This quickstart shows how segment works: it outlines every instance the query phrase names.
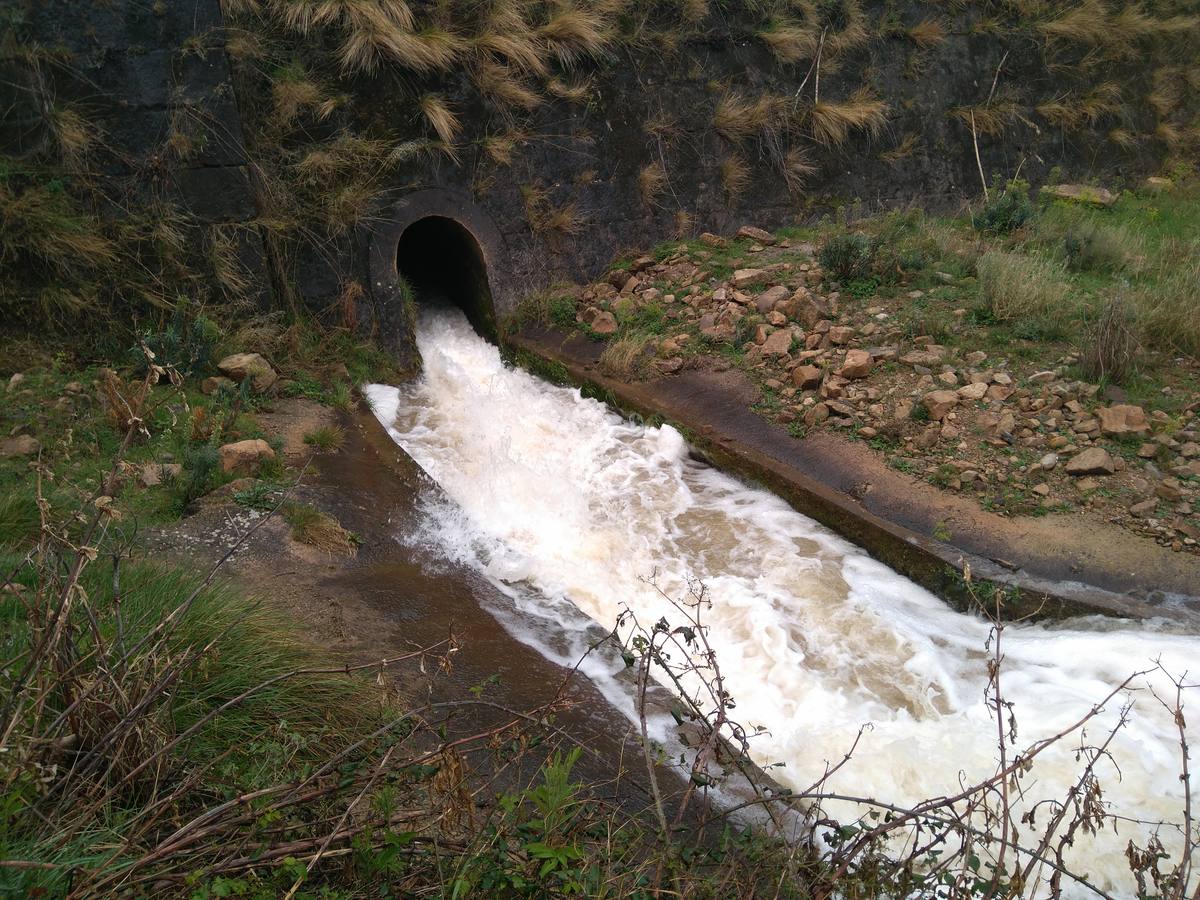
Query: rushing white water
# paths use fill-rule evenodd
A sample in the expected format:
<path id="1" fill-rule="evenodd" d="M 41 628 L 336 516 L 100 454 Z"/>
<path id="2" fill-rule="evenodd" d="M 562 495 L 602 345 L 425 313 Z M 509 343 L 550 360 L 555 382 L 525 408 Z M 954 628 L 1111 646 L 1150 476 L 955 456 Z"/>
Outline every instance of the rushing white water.
<path id="1" fill-rule="evenodd" d="M 958 612 L 771 495 L 694 461 L 676 430 L 630 424 L 598 403 L 504 365 L 496 349 L 479 338 L 456 311 L 425 315 L 417 335 L 426 370 L 420 380 L 402 389 L 375 384 L 365 389 L 380 420 L 450 498 L 430 502 L 423 538 L 504 586 L 522 611 L 557 625 L 559 641 L 534 640 L 566 662 L 584 645 L 578 621 L 568 603 L 610 629 L 626 604 L 645 622 L 679 619 L 648 579 L 669 595 L 683 596 L 690 577 L 704 581 L 713 605 L 705 618 L 741 722 L 770 728 L 753 746 L 760 763 L 784 762 L 775 777 L 804 788 L 849 748 L 861 725 L 871 723 L 851 762 L 832 777 L 828 790 L 905 804 L 955 792 L 994 773 L 997 761 L 996 723 L 985 702 L 989 626 L 980 619 Z M 1135 670 L 1153 668 L 1155 659 L 1179 676 L 1200 657 L 1200 638 L 1099 619 L 1058 626 L 1012 626 L 1004 631 L 1003 691 L 1018 721 L 1021 748 L 1070 726 Z M 1140 678 L 1133 684 L 1131 717 L 1109 748 L 1120 770 L 1104 762 L 1097 768 L 1113 811 L 1133 819 L 1182 822 L 1183 794 L 1177 726 L 1147 689 L 1152 683 L 1163 697 L 1174 691 L 1161 673 Z M 1123 851 L 1130 837 L 1144 843 L 1145 827 L 1129 823 L 1094 836 L 1080 832 L 1067 856 L 1070 866 L 1117 896 L 1133 894 Z M 1062 798 L 1081 770 L 1078 734 L 1036 759 L 1018 810 L 1046 797 Z M 1090 741 L 1100 741 L 1115 723 L 1122 704 L 1115 701 L 1085 729 Z M 1164 828 L 1160 836 L 1170 850 L 1180 846 L 1179 832 Z"/>

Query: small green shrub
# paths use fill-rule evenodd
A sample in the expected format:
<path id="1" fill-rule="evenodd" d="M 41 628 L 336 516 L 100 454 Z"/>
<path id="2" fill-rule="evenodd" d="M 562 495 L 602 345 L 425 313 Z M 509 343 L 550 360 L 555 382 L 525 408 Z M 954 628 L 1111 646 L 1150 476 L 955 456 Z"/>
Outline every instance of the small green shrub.
<path id="1" fill-rule="evenodd" d="M 1034 217 L 1034 207 L 1029 197 L 1027 184 L 1013 182 L 1009 184 L 1005 189 L 984 205 L 982 209 L 972 215 L 972 225 L 980 232 L 999 235 L 1008 234 L 1023 226 Z"/>
<path id="2" fill-rule="evenodd" d="M 840 234 L 829 238 L 819 251 L 819 260 L 823 268 L 838 279 L 845 282 L 866 278 L 871 275 L 875 257 L 875 244 L 868 236 L 861 234 Z"/>
<path id="3" fill-rule="evenodd" d="M 279 485 L 271 481 L 257 481 L 250 487 L 241 491 L 234 492 L 233 499 L 237 504 L 246 508 L 261 511 L 271 510 L 277 505 L 281 489 Z"/>
<path id="4" fill-rule="evenodd" d="M 575 325 L 576 309 L 575 301 L 569 296 L 559 296 L 551 300 L 549 304 L 549 314 L 551 322 L 561 327 L 571 327 Z"/>
<path id="5" fill-rule="evenodd" d="M 200 314 L 188 322 L 185 311 L 186 305 L 181 303 L 174 313 L 170 322 L 161 330 L 144 332 L 141 339 L 154 355 L 156 364 L 172 367 L 185 376 L 203 372 L 212 368 L 214 350 L 222 335 L 217 325 Z M 131 348 L 129 352 L 134 364 L 144 366 L 145 358 L 140 345 Z"/>
<path id="6" fill-rule="evenodd" d="M 184 455 L 184 477 L 176 480 L 175 485 L 182 505 L 186 506 L 210 491 L 219 472 L 219 455 L 216 448 L 208 444 L 188 447 Z"/>

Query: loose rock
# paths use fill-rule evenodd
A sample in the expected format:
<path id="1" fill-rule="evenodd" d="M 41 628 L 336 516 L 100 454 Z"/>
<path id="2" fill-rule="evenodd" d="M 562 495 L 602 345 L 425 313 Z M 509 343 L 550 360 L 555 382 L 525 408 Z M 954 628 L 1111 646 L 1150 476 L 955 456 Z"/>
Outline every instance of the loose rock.
<path id="1" fill-rule="evenodd" d="M 262 393 L 270 389 L 275 383 L 278 376 L 267 360 L 258 353 L 239 353 L 224 358 L 218 364 L 218 369 L 228 377 L 239 383 L 250 378 L 254 392 Z"/>
<path id="2" fill-rule="evenodd" d="M 1067 462 L 1065 468 L 1066 474 L 1074 476 L 1103 475 L 1111 475 L 1115 470 L 1115 463 L 1108 451 L 1098 447 L 1092 447 L 1082 451 Z"/>
<path id="3" fill-rule="evenodd" d="M 275 452 L 264 439 L 250 439 L 224 445 L 220 447 L 218 451 L 221 468 L 224 473 L 254 474 L 262 463 L 275 459 Z"/>

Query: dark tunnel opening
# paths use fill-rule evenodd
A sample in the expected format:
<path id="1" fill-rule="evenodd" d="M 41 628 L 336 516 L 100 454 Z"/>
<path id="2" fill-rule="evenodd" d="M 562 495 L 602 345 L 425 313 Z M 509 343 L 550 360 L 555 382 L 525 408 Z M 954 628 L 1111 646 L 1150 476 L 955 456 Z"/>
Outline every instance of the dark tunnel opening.
<path id="1" fill-rule="evenodd" d="M 462 310 L 476 331 L 487 338 L 496 339 L 496 326 L 492 298 L 485 261 L 480 246 L 470 231 L 452 219 L 439 216 L 428 216 L 408 226 L 401 235 L 397 250 L 397 271 L 412 287 L 417 304 L 443 303 L 453 304 Z"/>

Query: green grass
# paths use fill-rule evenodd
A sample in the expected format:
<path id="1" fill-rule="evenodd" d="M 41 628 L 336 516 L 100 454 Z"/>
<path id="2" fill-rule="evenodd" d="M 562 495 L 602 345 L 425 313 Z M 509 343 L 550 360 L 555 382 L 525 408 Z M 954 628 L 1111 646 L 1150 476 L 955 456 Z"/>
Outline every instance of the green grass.
<path id="1" fill-rule="evenodd" d="M 344 446 L 346 436 L 344 429 L 339 426 L 333 425 L 331 426 L 323 426 L 305 434 L 303 438 L 304 443 L 321 452 L 336 452 Z"/>
<path id="2" fill-rule="evenodd" d="M 196 784 L 175 802 L 182 818 L 225 797 L 295 778 L 369 723 L 371 688 L 361 681 L 337 675 L 302 675 L 279 681 L 212 719 L 169 754 L 167 768 L 157 774 L 159 791 L 166 793 L 185 771 L 199 774 Z M 153 747 L 197 724 L 224 702 L 276 676 L 322 662 L 315 652 L 302 642 L 290 620 L 223 584 L 200 591 L 171 634 L 167 656 L 181 661 L 189 649 L 209 648 L 181 669 L 171 698 L 152 707 L 141 725 Z M 0 804 L 7 812 L 0 826 L 0 857 L 85 865 L 101 859 L 126 836 L 128 824 L 145 802 L 149 775 L 134 782 L 84 821 L 73 821 L 70 833 L 58 833 L 26 808 L 37 787 L 25 778 L 8 779 Z M 176 568 L 126 564 L 121 573 L 121 640 L 131 648 L 188 598 L 198 580 Z M 85 569 L 83 582 L 102 640 L 111 647 L 118 634 L 109 567 L 97 564 Z M 32 637 L 25 607 L 13 594 L 0 594 L 0 659 L 18 659 Z M 6 896 L 61 895 L 67 884 L 56 871 L 0 869 L 0 893 Z M 26 567 L 16 581 L 32 586 L 36 574 Z M 103 705 L 85 707 L 81 715 L 103 715 Z M 18 560 L 0 555 L 0 564 L 8 572 Z M 85 655 L 95 642 L 82 636 L 80 649 Z"/>

